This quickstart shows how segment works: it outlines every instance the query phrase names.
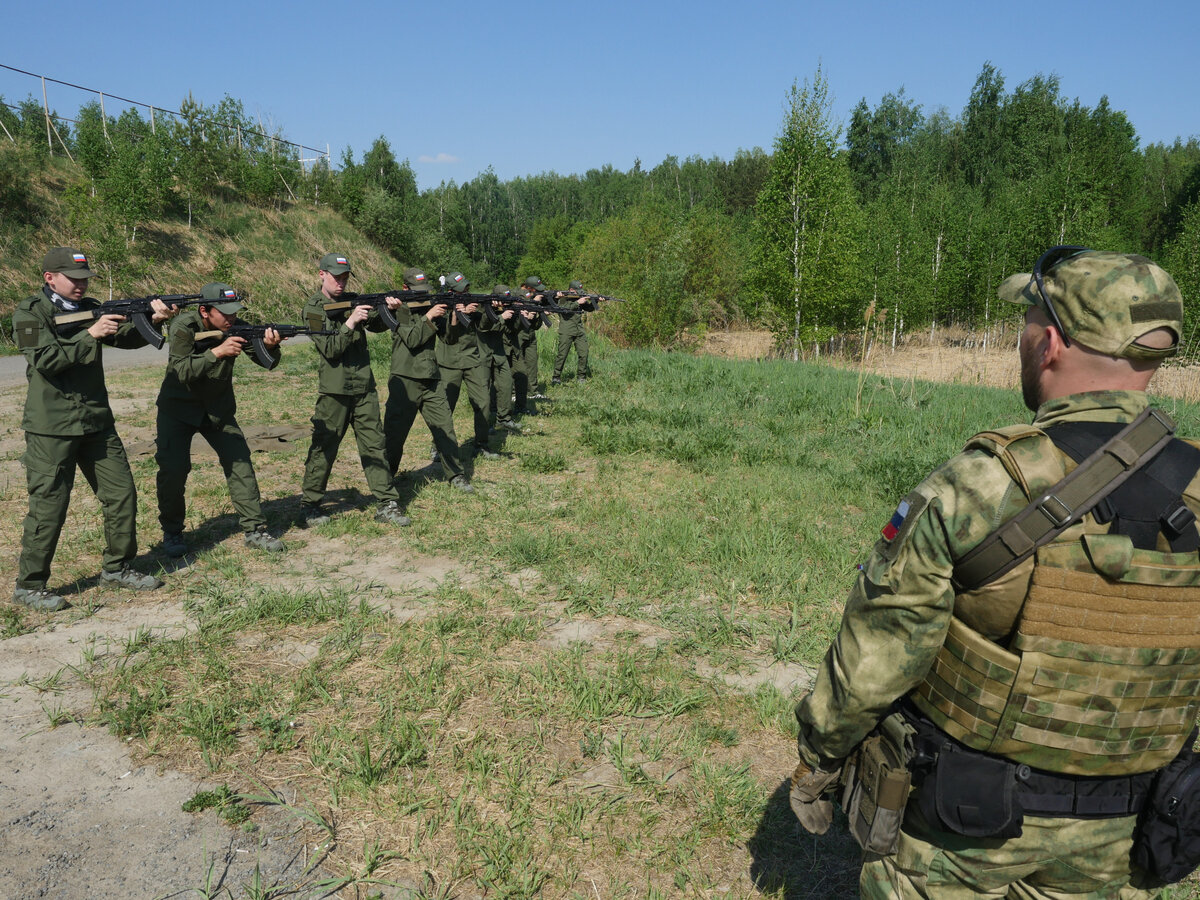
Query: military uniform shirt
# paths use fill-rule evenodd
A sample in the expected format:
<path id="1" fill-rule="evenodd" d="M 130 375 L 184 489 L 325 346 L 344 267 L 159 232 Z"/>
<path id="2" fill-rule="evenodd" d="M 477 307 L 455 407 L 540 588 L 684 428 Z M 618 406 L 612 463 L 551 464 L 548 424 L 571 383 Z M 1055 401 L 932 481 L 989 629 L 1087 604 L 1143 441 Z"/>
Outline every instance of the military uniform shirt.
<path id="1" fill-rule="evenodd" d="M 211 350 L 225 338 L 207 339 L 198 345 L 195 338 L 196 333 L 212 330 L 203 321 L 197 308 L 189 308 L 173 318 L 169 333 L 169 357 L 166 374 L 157 399 L 158 406 L 172 417 L 198 427 L 208 419 L 218 423 L 234 422 L 236 414 L 236 402 L 232 382 L 234 365 L 238 357 L 217 358 Z M 258 365 L 262 365 L 248 343 L 243 353 Z M 272 368 L 279 363 L 280 352 L 277 346 L 272 352 L 272 362 L 264 368 Z"/>
<path id="2" fill-rule="evenodd" d="M 923 481 L 904 501 L 908 509 L 893 538 L 878 541 L 849 595 L 839 632 L 818 671 L 813 691 L 797 707 L 800 755 L 810 764 L 845 758 L 888 710 L 893 701 L 910 691 L 924 679 L 944 641 L 953 615 L 991 640 L 1002 642 L 1012 629 L 1028 592 L 1033 565 L 1032 557 L 989 587 L 957 598 L 950 582 L 954 563 L 1029 502 L 998 456 L 974 448 L 952 458 Z M 1041 429 L 1067 421 L 1130 423 L 1148 404 L 1143 392 L 1106 391 L 1077 394 L 1048 401 L 1039 409 L 1033 424 Z M 1191 509 L 1200 509 L 1200 476 L 1192 481 L 1184 496 Z"/>
<path id="3" fill-rule="evenodd" d="M 73 324 L 61 330 L 55 328 L 53 318 L 70 310 L 54 305 L 48 288 L 22 301 L 12 315 L 14 338 L 27 363 L 28 390 L 22 423 L 24 431 L 57 436 L 78 436 L 94 433 L 114 426 L 115 422 L 110 406 L 104 376 L 102 353 L 104 344 L 126 349 L 144 346 L 146 342 L 131 321 L 123 322 L 114 335 L 100 342 L 87 331 L 88 323 Z M 86 297 L 75 311 L 97 307 L 100 302 Z"/>
<path id="4" fill-rule="evenodd" d="M 346 326 L 344 316 L 330 317 L 324 310 L 325 303 L 332 302 L 319 290 L 307 302 L 303 311 L 304 321 L 314 330 L 334 330 L 334 335 L 312 335 L 311 339 L 320 357 L 318 392 L 322 394 L 356 396 L 375 390 L 376 386 L 371 366 L 367 332 L 386 331 L 386 326 L 373 308 L 366 322 L 359 323 L 353 330 Z M 354 295 L 344 295 L 339 299 L 354 302 Z"/>

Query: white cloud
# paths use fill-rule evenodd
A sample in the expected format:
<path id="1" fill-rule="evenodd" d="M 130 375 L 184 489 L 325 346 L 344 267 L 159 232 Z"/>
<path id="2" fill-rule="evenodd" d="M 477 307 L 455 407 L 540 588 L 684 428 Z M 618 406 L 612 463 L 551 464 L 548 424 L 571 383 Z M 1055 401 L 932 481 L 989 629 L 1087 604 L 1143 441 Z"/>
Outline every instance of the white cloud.
<path id="1" fill-rule="evenodd" d="M 418 162 L 426 164 L 451 164 L 461 162 L 458 157 L 445 153 L 439 153 L 435 156 L 423 155 L 418 157 Z"/>

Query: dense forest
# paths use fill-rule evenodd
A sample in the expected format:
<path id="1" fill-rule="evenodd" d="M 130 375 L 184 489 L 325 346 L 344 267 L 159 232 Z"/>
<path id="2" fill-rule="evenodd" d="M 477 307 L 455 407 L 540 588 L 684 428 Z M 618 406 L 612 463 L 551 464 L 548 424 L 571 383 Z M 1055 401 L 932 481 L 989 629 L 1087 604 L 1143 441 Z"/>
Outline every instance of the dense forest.
<path id="1" fill-rule="evenodd" d="M 1141 145 L 1129 118 L 1103 98 L 1092 109 L 1063 95 L 1058 77 L 1041 75 L 1009 89 L 997 68 L 985 64 L 961 113 L 925 109 L 902 89 L 856 106 L 848 124 L 836 121 L 822 71 L 785 92 L 785 114 L 772 149 L 739 150 L 732 160 L 668 157 L 650 169 L 637 162 L 626 172 L 607 166 L 580 174 L 543 173 L 502 181 L 489 169 L 470 180 L 419 190 L 412 168 L 382 136 L 358 157 L 347 147 L 337 165 L 302 163 L 294 146 L 262 132 L 232 97 L 210 108 L 187 97 L 175 118 L 149 122 L 133 107 L 112 118 L 95 102 L 83 105 L 70 121 L 31 99 L 0 107 L 0 238 L 35 227 L 45 214 L 32 187 L 48 156 L 67 157 L 84 174 L 63 199 L 68 232 L 118 275 L 147 264 L 138 250 L 138 230 L 158 220 L 201 221 L 217 203 L 241 202 L 264 207 L 322 203 L 336 210 L 398 263 L 439 271 L 460 270 L 482 287 L 536 273 L 553 286 L 580 277 L 588 287 L 629 299 L 610 322 L 614 338 L 627 344 L 670 346 L 687 332 L 732 324 L 767 325 L 779 335 L 781 349 L 797 354 L 836 333 L 861 329 L 866 309 L 896 338 L 940 324 L 980 328 L 1011 311 L 995 309 L 995 288 L 1006 275 L 1027 269 L 1047 245 L 1069 243 L 1147 254 L 1173 272 L 1188 302 L 1187 344 L 1200 320 L 1200 142 Z"/>

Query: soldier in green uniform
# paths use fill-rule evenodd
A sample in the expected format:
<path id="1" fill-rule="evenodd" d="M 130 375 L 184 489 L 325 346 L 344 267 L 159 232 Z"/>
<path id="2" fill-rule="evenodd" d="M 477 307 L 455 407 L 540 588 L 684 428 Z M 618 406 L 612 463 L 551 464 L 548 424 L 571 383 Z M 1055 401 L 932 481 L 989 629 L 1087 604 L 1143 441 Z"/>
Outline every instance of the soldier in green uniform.
<path id="1" fill-rule="evenodd" d="M 983 540 L 1003 524 L 1056 518 L 1055 498 L 1035 504 L 1028 519 L 1016 514 L 1059 482 L 1086 454 L 1147 409 L 1146 387 L 1161 361 L 1177 351 L 1182 325 L 1182 297 L 1172 278 L 1145 257 L 1064 247 L 1048 251 L 1030 273 L 1011 277 L 1000 288 L 1000 298 L 1026 306 L 1020 349 L 1022 391 L 1034 422 L 980 434 L 904 499 L 864 565 L 846 604 L 842 624 L 809 693 L 798 706 L 800 764 L 792 778 L 792 807 L 806 829 L 821 834 L 832 820 L 830 797 L 843 773 L 852 797 L 884 768 L 863 760 L 898 759 L 910 769 L 914 790 L 899 792 L 903 818 L 893 809 L 892 852 L 867 853 L 859 884 L 862 897 L 1151 897 L 1156 891 L 1129 858 L 1136 821 L 1154 775 L 1183 748 L 1196 721 L 1200 672 L 1199 453 L 1191 441 L 1171 440 L 1154 460 L 1087 514 L 1060 513 L 1063 529 L 1037 550 L 1011 536 L 1002 543 Z M 979 546 L 1011 553 L 1010 568 L 973 575 L 968 554 Z M 880 740 L 890 750 L 873 756 Z"/>
<path id="2" fill-rule="evenodd" d="M 513 384 L 513 374 L 508 354 L 510 337 L 518 327 L 516 311 L 496 305 L 499 321 L 483 319 L 478 326 L 480 348 L 488 374 L 490 398 L 489 409 L 489 421 L 493 419 L 499 428 L 518 433 L 523 429 L 514 419 Z M 511 291 L 506 285 L 496 284 L 491 293 L 499 298 L 511 298 Z"/>
<path id="3" fill-rule="evenodd" d="M 185 522 L 185 486 L 191 467 L 191 443 L 196 432 L 202 435 L 218 455 L 248 546 L 273 552 L 283 551 L 284 544 L 268 532 L 260 501 L 260 494 L 247 442 L 236 420 L 236 401 L 232 383 L 235 360 L 244 352 L 246 341 L 239 337 L 220 337 L 233 325 L 242 306 L 235 289 L 221 283 L 209 283 L 202 288 L 203 303 L 178 315 L 169 329 L 169 361 L 157 400 L 157 487 L 160 524 L 164 533 L 163 550 L 170 556 L 182 556 L 188 551 L 183 534 Z M 280 336 L 274 329 L 268 329 L 263 343 L 272 355 L 268 369 L 278 365 Z M 264 365 L 253 352 L 250 357 L 257 365 Z"/>
<path id="4" fill-rule="evenodd" d="M 418 411 L 432 432 L 435 447 L 446 477 L 454 487 L 471 494 L 473 489 L 465 473 L 453 425 L 452 413 L 438 384 L 439 371 L 435 353 L 436 324 L 447 315 L 448 306 L 438 303 L 418 315 L 409 309 L 400 298 L 390 297 L 385 301 L 399 323 L 394 333 L 387 401 L 384 417 L 385 451 L 388 470 L 393 477 L 398 470 L 406 441 Z M 431 289 L 426 274 L 418 268 L 409 268 L 404 272 L 403 287 L 405 291 L 429 293 Z"/>
<path id="5" fill-rule="evenodd" d="M 464 325 L 459 316 L 448 314 L 437 321 L 438 335 L 435 351 L 439 372 L 439 388 L 445 397 L 449 408 L 453 413 L 465 382 L 474 422 L 474 455 L 496 460 L 500 456 L 488 447 L 490 424 L 489 420 L 490 398 L 488 376 L 474 320 L 479 307 L 475 302 L 458 308 L 472 323 Z M 464 294 L 469 292 L 470 282 L 460 273 L 454 272 L 444 278 L 446 290 Z"/>
<path id="6" fill-rule="evenodd" d="M 584 291 L 581 281 L 571 281 L 567 292 L 558 292 L 555 297 L 577 304 L 579 312 L 564 313 L 560 315 L 557 336 L 556 356 L 551 384 L 562 384 L 561 376 L 571 349 L 575 348 L 577 359 L 577 380 L 582 381 L 591 375 L 588 363 L 588 341 L 583 321 L 584 311 L 592 309 L 587 299 L 578 296 Z"/>
<path id="7" fill-rule="evenodd" d="M 157 578 L 134 571 L 130 564 L 137 552 L 135 521 L 136 490 L 124 448 L 117 433 L 105 383 L 102 359 L 103 347 L 136 348 L 147 342 L 123 316 L 103 315 L 86 327 L 79 324 L 56 328 L 54 316 L 95 308 L 99 302 L 85 296 L 89 279 L 94 275 L 83 252 L 61 247 L 50 250 L 42 260 L 43 286 L 38 293 L 22 301 L 13 313 L 13 338 L 27 361 L 28 390 L 22 424 L 26 434 L 25 465 L 30 508 L 25 520 L 14 602 L 39 610 L 56 611 L 70 606 L 63 597 L 47 589 L 50 567 L 65 520 L 76 471 L 81 470 L 101 505 L 105 530 L 102 580 L 136 589 L 155 589 L 163 583 Z M 171 315 L 162 301 L 154 301 L 152 321 L 159 324 Z"/>
<path id="8" fill-rule="evenodd" d="M 537 331 L 543 324 L 540 316 L 531 311 L 523 311 L 519 314 L 524 318 L 528 326 L 515 329 L 508 338 L 508 353 L 513 374 L 515 411 L 519 415 L 532 414 L 536 411 L 529 401 L 546 398 L 539 391 L 538 372 L 538 350 Z M 530 276 L 521 287 L 525 300 L 534 301 L 538 293 L 536 289 L 542 282 L 535 276 Z"/>
<path id="9" fill-rule="evenodd" d="M 378 395 L 370 359 L 367 331 L 386 331 L 386 326 L 369 303 L 330 313 L 325 307 L 342 299 L 352 269 L 346 257 L 329 252 L 319 262 L 320 289 L 306 302 L 302 316 L 313 331 L 334 331 L 331 335 L 313 335 L 312 340 L 320 358 L 318 397 L 312 420 L 313 434 L 302 483 L 301 523 L 307 525 L 325 523 L 330 517 L 320 508 L 340 443 L 349 427 L 353 427 L 364 474 L 378 505 L 375 519 L 403 527 L 411 523 L 400 508 L 400 499 L 386 462 Z"/>

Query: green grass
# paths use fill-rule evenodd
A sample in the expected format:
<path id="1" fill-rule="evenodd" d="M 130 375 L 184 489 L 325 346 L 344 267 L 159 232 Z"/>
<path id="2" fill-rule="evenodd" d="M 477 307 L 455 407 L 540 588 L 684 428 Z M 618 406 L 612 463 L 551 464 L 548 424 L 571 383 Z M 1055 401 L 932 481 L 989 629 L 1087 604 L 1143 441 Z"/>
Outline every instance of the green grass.
<path id="1" fill-rule="evenodd" d="M 597 341 L 594 380 L 555 388 L 531 432 L 504 440 L 505 459 L 477 463 L 472 497 L 418 479 L 406 499 L 413 526 L 399 531 L 370 522 L 362 475 L 349 435 L 329 486 L 346 504 L 326 527 L 287 536 L 291 550 L 274 561 L 219 546 L 203 551 L 178 591 L 192 627 L 184 636 L 142 629 L 103 653 L 93 646 L 73 672 L 93 684 L 94 716 L 158 763 L 229 781 L 287 785 L 300 822 L 329 849 L 343 885 L 425 882 L 424 897 L 477 893 L 502 897 L 833 896 L 853 894 L 859 854 L 842 829 L 818 839 L 798 835 L 782 783 L 793 766 L 796 693 L 829 644 L 854 573 L 899 499 L 978 429 L 1030 418 L 1014 392 L 867 378 L 856 417 L 857 373 L 781 362 L 749 364 L 679 355 L 616 351 Z M 287 348 L 280 371 L 238 375 L 241 424 L 280 421 L 282 410 L 303 423 L 314 399 L 312 348 Z M 281 527 L 294 503 L 306 441 L 255 456 L 272 523 Z M 209 529 L 228 503 L 217 465 L 198 461 L 189 486 L 190 524 Z M 454 562 L 437 585 L 367 586 L 445 556 Z M 750 677 L 778 661 L 798 666 L 791 691 Z M 405 458 L 427 460 L 428 436 L 416 425 Z M 1196 409 L 1174 406 L 1183 433 L 1200 432 Z M 373 338 L 378 380 L 385 384 L 386 338 Z M 103 536 L 88 533 L 80 553 L 96 555 Z M 402 621 L 388 607 L 397 600 L 420 613 Z M 373 563 L 376 575 L 344 575 L 347 566 Z M 466 401 L 455 414 L 462 435 L 470 432 Z M 133 375 L 113 380 L 137 394 Z M 12 615 L 9 634 L 28 627 Z"/>

